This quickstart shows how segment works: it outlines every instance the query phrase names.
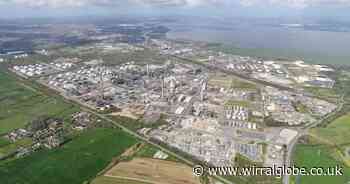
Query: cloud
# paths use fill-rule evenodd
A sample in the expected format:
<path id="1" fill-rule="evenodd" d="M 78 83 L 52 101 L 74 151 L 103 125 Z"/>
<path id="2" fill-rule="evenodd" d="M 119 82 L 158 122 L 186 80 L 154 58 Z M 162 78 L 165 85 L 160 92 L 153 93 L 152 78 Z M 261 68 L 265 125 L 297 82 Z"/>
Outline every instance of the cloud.
<path id="1" fill-rule="evenodd" d="M 183 7 L 187 7 L 208 6 L 217 5 L 229 2 L 231 0 L 0 0 L 0 4 L 12 4 L 31 7 L 49 7 L 53 8 L 68 7 L 72 7 L 95 6 L 118 6 L 127 4 L 137 6 L 156 6 Z"/>
<path id="2" fill-rule="evenodd" d="M 23 6 L 30 7 L 44 7 L 57 8 L 70 7 L 74 7 L 95 6 L 115 6 L 121 4 L 126 1 L 129 1 L 127 0 L 0 0 L 0 6 L 2 4 L 1 3 L 6 4 L 10 4 Z"/>
<path id="3" fill-rule="evenodd" d="M 18 5 L 20 5 L 32 7 L 52 7 L 56 8 L 63 7 L 78 7 L 83 6 L 87 3 L 86 1 L 76 0 L 12 0 L 11 3 Z"/>
<path id="4" fill-rule="evenodd" d="M 243 6 L 283 6 L 295 8 L 305 8 L 310 6 L 327 5 L 350 5 L 350 0 L 0 0 L 0 5 L 6 3 L 25 6 L 34 7 L 50 7 L 54 8 L 67 7 L 99 6 L 107 6 L 111 7 L 116 6 L 121 6 L 126 4 L 130 5 L 139 6 L 156 6 L 160 7 L 164 6 L 173 7 L 189 7 L 212 6 L 220 6 L 227 7 L 233 4 L 239 4 Z"/>
<path id="5" fill-rule="evenodd" d="M 222 5 L 227 3 L 231 1 L 229 0 L 128 0 L 130 1 L 139 4 L 151 6 L 172 6 L 191 7 L 205 6 Z"/>

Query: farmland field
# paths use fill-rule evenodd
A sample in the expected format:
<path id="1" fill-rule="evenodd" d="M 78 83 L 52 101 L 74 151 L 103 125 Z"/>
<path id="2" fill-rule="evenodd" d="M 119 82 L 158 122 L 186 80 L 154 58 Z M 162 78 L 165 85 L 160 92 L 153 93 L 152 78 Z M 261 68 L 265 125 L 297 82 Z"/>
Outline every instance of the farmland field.
<path id="1" fill-rule="evenodd" d="M 311 130 L 311 134 L 312 133 L 322 140 L 325 140 L 330 142 L 339 146 L 344 145 L 350 144 L 350 113 L 346 115 L 341 117 L 336 120 L 324 128 L 318 128 Z"/>
<path id="2" fill-rule="evenodd" d="M 113 178 L 111 177 L 102 176 L 98 177 L 90 183 L 93 184 L 151 184 L 149 183 L 140 182 L 138 181 L 134 181 L 122 179 Z"/>
<path id="3" fill-rule="evenodd" d="M 321 88 L 315 87 L 304 87 L 304 88 L 306 91 L 311 93 L 321 98 L 329 101 L 332 102 L 336 103 L 340 96 L 334 89 Z"/>
<path id="4" fill-rule="evenodd" d="M 219 76 L 212 76 L 209 81 L 209 85 L 214 86 L 222 87 L 228 89 L 232 88 L 239 89 L 256 90 L 257 88 L 256 84 L 246 81 L 243 80 L 233 76 L 217 75 Z"/>
<path id="5" fill-rule="evenodd" d="M 159 149 L 149 144 L 145 144 L 138 150 L 139 151 L 135 153 L 134 157 L 145 158 L 153 158 L 155 154 L 159 151 L 160 151 Z M 171 155 L 167 155 L 169 156 L 164 160 L 178 162 L 180 161 L 175 157 Z"/>
<path id="6" fill-rule="evenodd" d="M 8 162 L 2 163 L 0 161 L 0 173 L 1 183 L 12 184 L 37 184 L 41 183 L 50 184 L 61 184 L 65 183 L 74 184 L 81 184 L 96 177 L 97 173 L 104 169 L 114 157 L 118 156 L 131 146 L 135 144 L 138 141 L 121 130 L 111 129 L 95 129 L 84 133 L 66 144 L 60 148 L 52 150 L 44 150 L 34 153 L 29 156 Z"/>
<path id="7" fill-rule="evenodd" d="M 134 158 L 133 160 L 126 162 L 122 162 L 118 164 L 107 172 L 104 176 L 119 179 L 124 179 L 141 182 L 148 183 L 156 183 L 179 184 L 200 184 L 199 178 L 196 178 L 192 173 L 192 169 L 188 166 L 179 163 L 167 161 L 153 159 L 143 158 Z M 181 176 L 180 178 L 177 176 Z"/>
<path id="8" fill-rule="evenodd" d="M 25 138 L 20 140 L 19 140 L 14 143 L 9 142 L 9 143 L 4 145 L 0 145 L 0 157 L 3 156 L 10 154 L 16 151 L 18 149 L 16 148 L 23 147 L 30 147 L 28 146 L 32 145 L 33 141 L 29 138 Z"/>
<path id="9" fill-rule="evenodd" d="M 134 155 L 137 157 L 142 157 L 153 158 L 154 154 L 160 149 L 155 148 L 154 146 L 147 144 L 143 145 L 142 145 L 141 149 Z"/>
<path id="10" fill-rule="evenodd" d="M 322 145 L 298 145 L 294 157 L 294 162 L 296 166 L 301 167 L 305 167 L 309 168 L 316 167 L 323 167 L 325 168 L 330 167 L 334 167 L 338 165 L 342 167 L 344 172 L 343 176 L 306 176 L 294 177 L 292 184 L 311 184 L 315 183 L 320 184 L 345 184 L 350 182 L 350 168 L 346 167 L 344 164 L 337 160 L 332 157 L 332 149 L 326 146 Z"/>
<path id="11" fill-rule="evenodd" d="M 15 129 L 24 127 L 27 123 L 36 118 L 43 115 L 52 116 L 59 118 L 65 118 L 78 110 L 75 106 L 66 103 L 59 99 L 52 97 L 47 96 L 34 88 L 26 85 L 19 82 L 10 75 L 1 70 L 0 71 L 0 134 L 3 134 Z"/>
<path id="12" fill-rule="evenodd" d="M 0 147 L 9 145 L 11 142 L 8 140 L 2 137 L 0 137 Z"/>

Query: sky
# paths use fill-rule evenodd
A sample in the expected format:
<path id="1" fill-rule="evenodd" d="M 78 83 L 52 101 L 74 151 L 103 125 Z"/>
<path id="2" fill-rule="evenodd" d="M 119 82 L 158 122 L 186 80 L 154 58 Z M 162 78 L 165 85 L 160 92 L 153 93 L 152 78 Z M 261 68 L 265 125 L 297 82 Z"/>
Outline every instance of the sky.
<path id="1" fill-rule="evenodd" d="M 203 16 L 223 16 L 228 17 L 232 16 L 263 17 L 300 17 L 331 18 L 346 20 L 350 19 L 350 0 L 0 0 L 0 18 L 15 18 L 38 17 L 59 17 L 82 16 L 88 15 L 93 16 L 111 16 L 120 14 L 131 15 L 168 15 L 177 14 Z"/>

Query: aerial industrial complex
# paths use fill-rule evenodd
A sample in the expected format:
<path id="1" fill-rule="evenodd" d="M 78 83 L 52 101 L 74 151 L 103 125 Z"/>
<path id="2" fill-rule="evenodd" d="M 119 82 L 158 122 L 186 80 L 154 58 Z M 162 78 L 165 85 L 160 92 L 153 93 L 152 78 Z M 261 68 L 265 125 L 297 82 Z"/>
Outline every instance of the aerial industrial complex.
<path id="1" fill-rule="evenodd" d="M 31 78 L 44 85 L 60 93 L 66 98 L 98 111 L 109 116 L 122 116 L 144 122 L 146 126 L 136 129 L 137 134 L 152 141 L 161 142 L 214 166 L 228 166 L 235 165 L 235 157 L 242 156 L 255 163 L 260 163 L 266 166 L 276 165 L 281 166 L 287 162 L 288 155 L 293 147 L 297 138 L 304 134 L 305 127 L 312 126 L 337 109 L 338 104 L 317 97 L 303 88 L 308 87 L 316 87 L 331 89 L 336 82 L 327 75 L 334 70 L 328 66 L 307 64 L 301 61 L 289 62 L 277 60 L 273 61 L 250 57 L 245 57 L 207 50 L 195 44 L 189 43 L 184 44 L 169 40 L 148 39 L 145 43 L 134 45 L 101 43 L 94 46 L 105 52 L 112 50 L 124 53 L 150 50 L 168 58 L 162 62 L 142 63 L 131 61 L 113 65 L 106 63 L 102 59 L 90 60 L 64 57 L 45 63 L 12 65 L 10 70 L 25 78 Z M 50 147 L 55 147 L 58 143 L 56 132 L 42 138 L 42 134 L 35 136 L 38 142 Z M 90 125 L 81 120 L 73 125 L 75 129 L 82 130 Z M 75 119 L 86 119 L 90 115 L 83 113 L 73 115 Z M 47 134 L 56 129 L 49 128 Z M 13 138 L 15 133 L 11 133 L 8 137 Z M 162 124 L 154 124 L 160 120 Z"/>

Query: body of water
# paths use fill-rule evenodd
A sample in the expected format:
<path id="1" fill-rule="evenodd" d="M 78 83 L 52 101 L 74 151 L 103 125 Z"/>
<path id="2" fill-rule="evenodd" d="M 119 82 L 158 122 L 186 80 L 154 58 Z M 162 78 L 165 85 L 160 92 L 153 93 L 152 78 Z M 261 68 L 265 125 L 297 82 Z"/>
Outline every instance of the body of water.
<path id="1" fill-rule="evenodd" d="M 172 30 L 166 35 L 172 39 L 182 39 L 211 42 L 221 43 L 250 50 L 254 50 L 254 55 L 260 52 L 265 56 L 286 57 L 303 59 L 318 63 L 329 63 L 333 64 L 337 63 L 350 64 L 350 32 L 337 32 L 310 30 L 306 30 L 301 27 L 274 26 L 246 24 L 229 25 L 201 24 L 199 25 L 187 23 L 183 24 L 178 23 L 174 24 L 168 25 Z M 260 50 L 259 52 L 255 51 Z"/>

